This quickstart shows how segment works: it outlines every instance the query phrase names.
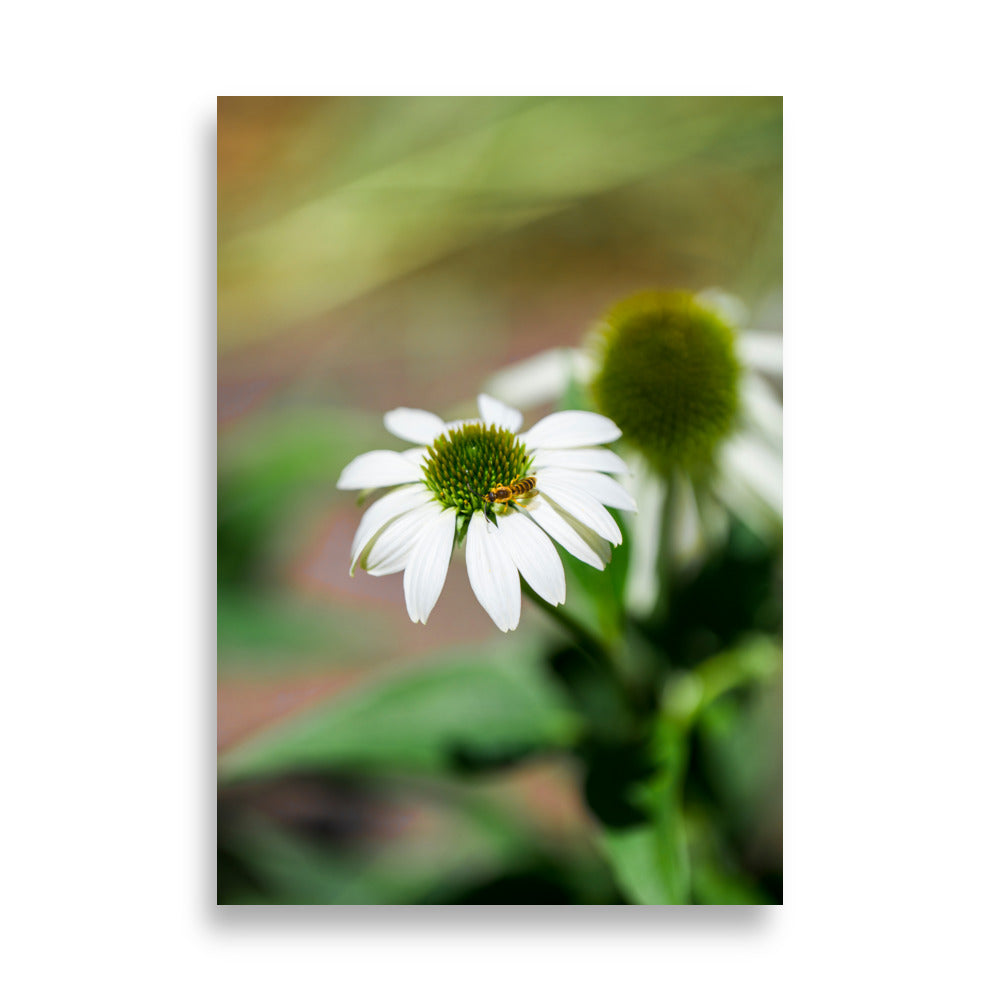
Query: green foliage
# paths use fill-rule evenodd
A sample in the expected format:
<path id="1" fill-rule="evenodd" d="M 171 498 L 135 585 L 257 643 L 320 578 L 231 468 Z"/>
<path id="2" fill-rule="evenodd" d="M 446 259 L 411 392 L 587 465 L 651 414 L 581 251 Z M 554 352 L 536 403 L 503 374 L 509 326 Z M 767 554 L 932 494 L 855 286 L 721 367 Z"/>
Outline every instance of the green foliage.
<path id="1" fill-rule="evenodd" d="M 326 670 L 341 666 L 353 666 L 375 657 L 390 655 L 395 648 L 393 637 L 385 632 L 382 616 L 376 609 L 317 605 L 230 587 L 220 588 L 217 601 L 217 636 L 220 674 L 247 672 L 289 674 L 293 669 L 288 659 L 302 660 L 305 666 L 321 662 Z"/>
<path id="2" fill-rule="evenodd" d="M 220 761 L 220 777 L 228 781 L 298 770 L 320 771 L 348 767 L 357 770 L 393 770 L 414 773 L 447 769 L 461 756 L 492 755 L 505 759 L 526 751 L 566 746 L 575 734 L 575 722 L 556 691 L 538 670 L 537 649 L 524 642 L 499 644 L 491 649 L 451 655 L 433 664 L 411 664 L 377 676 L 361 688 L 227 753 Z"/>
<path id="3" fill-rule="evenodd" d="M 331 410 L 300 411 L 272 413 L 249 419 L 220 438 L 218 465 L 218 578 L 223 588 L 246 590 L 266 581 L 287 539 L 288 528 L 312 500 L 329 503 L 334 496 L 336 479 L 345 465 L 362 450 L 379 446 L 383 439 L 372 434 L 370 421 L 357 420 L 353 414 Z"/>
<path id="4" fill-rule="evenodd" d="M 700 665 L 694 672 L 678 674 L 665 690 L 661 715 L 645 746 L 634 751 L 647 762 L 639 769 L 623 760 L 612 760 L 611 772 L 620 780 L 619 798 L 632 806 L 632 813 L 597 811 L 605 823 L 602 844 L 621 890 L 633 903 L 672 904 L 693 902 L 738 903 L 767 901 L 767 896 L 734 858 L 727 836 L 736 844 L 759 840 L 761 816 L 755 812 L 762 802 L 768 804 L 767 816 L 773 815 L 769 792 L 775 787 L 774 754 L 760 753 L 760 746 L 775 748 L 773 736 L 778 719 L 771 715 L 750 730 L 744 713 L 720 711 L 737 693 L 758 692 L 761 682 L 773 684 L 778 674 L 779 656 L 774 642 L 761 636 Z M 705 784 L 705 760 L 713 780 L 726 782 L 721 797 Z M 692 737 L 696 731 L 704 735 L 694 745 L 699 755 L 692 774 Z M 700 820 L 692 824 L 688 813 L 693 807 Z M 721 805 L 729 817 L 717 815 Z"/>
<path id="5" fill-rule="evenodd" d="M 333 816 L 346 816 L 332 828 L 295 829 L 276 821 L 261 808 L 261 795 L 243 793 L 224 805 L 220 821 L 220 903 L 243 903 L 352 905 L 433 902 L 467 891 L 531 857 L 537 850 L 529 834 L 508 816 L 473 796 L 463 795 L 444 785 L 418 790 L 397 784 L 369 789 L 361 799 L 355 793 L 346 798 L 335 783 L 325 786 L 327 800 L 336 803 Z M 416 835 L 401 836 L 416 824 Z M 462 844 L 462 854 L 456 857 L 454 844 Z M 421 823 L 428 828 L 425 834 L 418 829 Z"/>

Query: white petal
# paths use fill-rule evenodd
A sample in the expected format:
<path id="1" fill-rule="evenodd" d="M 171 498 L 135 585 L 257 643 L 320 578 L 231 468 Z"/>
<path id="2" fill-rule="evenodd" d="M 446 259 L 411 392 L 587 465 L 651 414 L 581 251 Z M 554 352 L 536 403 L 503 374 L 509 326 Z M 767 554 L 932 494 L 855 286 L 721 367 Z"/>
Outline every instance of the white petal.
<path id="1" fill-rule="evenodd" d="M 472 589 L 477 599 L 500 630 L 506 632 L 516 628 L 519 622 L 521 598 L 518 571 L 503 545 L 498 528 L 487 520 L 482 511 L 476 511 L 471 518 L 466 543 L 466 558 L 468 575 Z"/>
<path id="2" fill-rule="evenodd" d="M 380 531 L 398 516 L 432 499 L 434 495 L 421 483 L 396 489 L 378 500 L 363 514 L 352 544 L 350 572 L 353 576 L 358 559 L 364 550 Z"/>
<path id="3" fill-rule="evenodd" d="M 575 349 L 557 348 L 542 352 L 524 361 L 508 367 L 495 374 L 488 382 L 486 387 L 492 395 L 500 396 L 523 408 L 549 403 L 563 395 L 570 383 L 573 373 Z"/>
<path id="4" fill-rule="evenodd" d="M 741 381 L 741 396 L 745 412 L 749 421 L 769 438 L 774 445 L 780 449 L 783 431 L 783 408 L 766 380 L 746 370 Z"/>
<path id="5" fill-rule="evenodd" d="M 501 540 L 509 556 L 528 584 L 535 592 L 550 604 L 559 605 L 566 601 L 566 586 L 564 570 L 556 549 L 546 534 L 529 517 L 517 510 L 509 510 L 497 517 Z"/>
<path id="6" fill-rule="evenodd" d="M 539 477 L 538 490 L 570 515 L 616 546 L 622 542 L 621 532 L 617 524 L 605 508 L 589 494 L 578 488 L 559 484 L 548 484 L 543 477 Z"/>
<path id="7" fill-rule="evenodd" d="M 739 478 L 753 493 L 767 504 L 776 515 L 782 515 L 782 469 L 780 457 L 762 442 L 745 435 L 740 435 L 733 438 L 724 446 L 721 457 L 729 478 Z"/>
<path id="8" fill-rule="evenodd" d="M 745 330 L 738 335 L 736 347 L 738 354 L 745 364 L 767 374 L 781 375 L 783 370 L 783 338 L 780 334 L 769 332 Z"/>
<path id="9" fill-rule="evenodd" d="M 674 495 L 671 545 L 673 551 L 679 558 L 682 564 L 690 562 L 701 553 L 704 543 L 695 491 L 688 476 L 677 476 L 674 480 Z"/>
<path id="10" fill-rule="evenodd" d="M 601 448 L 581 448 L 577 449 L 553 450 L 544 449 L 536 451 L 532 458 L 532 466 L 537 469 L 555 467 L 623 474 L 629 472 L 627 464 L 619 456 L 607 449 Z"/>
<path id="11" fill-rule="evenodd" d="M 636 616 L 641 617 L 651 612 L 655 606 L 660 592 L 660 582 L 657 566 L 667 488 L 665 481 L 653 472 L 645 461 L 637 459 L 632 463 L 636 471 L 633 488 L 636 495 L 639 509 L 637 516 L 630 524 L 630 548 L 624 599 L 626 607 Z"/>
<path id="12" fill-rule="evenodd" d="M 380 576 L 398 572 L 404 569 L 413 548 L 422 530 L 441 509 L 440 504 L 435 500 L 423 504 L 401 515 L 390 523 L 376 538 L 370 549 L 362 557 L 360 561 L 363 568 L 373 575 Z"/>
<path id="13" fill-rule="evenodd" d="M 609 419 L 601 415 L 584 411 L 564 411 L 549 415 L 540 421 L 521 438 L 529 449 L 555 449 L 581 447 L 603 444 L 617 440 L 621 435 L 621 430 Z"/>
<path id="14" fill-rule="evenodd" d="M 505 428 L 516 433 L 523 423 L 523 414 L 519 411 L 486 394 L 479 394 L 477 399 L 480 414 L 484 423 L 488 426 L 494 424 L 501 428 Z"/>
<path id="15" fill-rule="evenodd" d="M 722 289 L 713 287 L 701 291 L 695 297 L 696 301 L 705 308 L 715 313 L 732 327 L 740 327 L 746 322 L 748 314 L 746 306 L 740 298 Z"/>
<path id="16" fill-rule="evenodd" d="M 740 476 L 723 466 L 713 486 L 714 492 L 720 503 L 720 508 L 731 512 L 736 515 L 752 530 L 762 537 L 767 537 L 774 527 L 774 514 L 745 484 Z"/>
<path id="17" fill-rule="evenodd" d="M 349 463 L 342 472 L 337 483 L 338 488 L 347 490 L 354 489 L 370 489 L 416 482 L 421 478 L 420 467 L 406 456 L 394 451 L 384 450 L 377 450 L 360 455 Z"/>
<path id="18" fill-rule="evenodd" d="M 583 562 L 599 570 L 603 570 L 611 558 L 611 546 L 606 540 L 565 512 L 557 509 L 543 496 L 537 494 L 520 508 L 529 513 L 533 520 L 571 555 Z"/>
<path id="19" fill-rule="evenodd" d="M 413 547 L 404 572 L 404 593 L 408 614 L 413 622 L 426 623 L 439 597 L 446 578 L 454 541 L 456 513 L 455 508 L 446 508 L 439 513 L 422 531 Z"/>
<path id="20" fill-rule="evenodd" d="M 548 485 L 562 486 L 570 490 L 582 491 L 603 505 L 623 509 L 634 513 L 637 509 L 635 500 L 618 482 L 599 472 L 570 470 L 552 468 L 540 472 L 538 476 L 538 488 L 546 493 Z"/>
<path id="21" fill-rule="evenodd" d="M 445 423 L 439 416 L 424 410 L 408 408 L 397 408 L 384 414 L 384 425 L 388 431 L 403 440 L 423 444 L 430 444 L 445 430 Z"/>
<path id="22" fill-rule="evenodd" d="M 424 457 L 428 454 L 428 449 L 424 447 L 407 449 L 400 453 L 406 460 L 416 465 L 418 469 L 421 467 Z"/>

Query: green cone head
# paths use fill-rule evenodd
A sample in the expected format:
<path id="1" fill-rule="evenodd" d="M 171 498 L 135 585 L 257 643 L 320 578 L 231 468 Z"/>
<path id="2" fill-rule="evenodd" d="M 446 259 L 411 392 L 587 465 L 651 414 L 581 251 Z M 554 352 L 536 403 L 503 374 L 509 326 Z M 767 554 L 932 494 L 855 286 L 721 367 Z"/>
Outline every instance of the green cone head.
<path id="1" fill-rule="evenodd" d="M 512 484 L 527 474 L 530 462 L 523 443 L 509 430 L 475 423 L 471 423 L 447 431 L 438 437 L 429 448 L 424 464 L 424 481 L 445 507 L 453 507 L 466 514 L 492 506 L 483 498 L 496 484 Z"/>
<path id="2" fill-rule="evenodd" d="M 637 449 L 663 474 L 679 469 L 697 477 L 711 470 L 717 448 L 734 427 L 738 406 L 738 381 L 740 368 L 735 351 L 735 332 L 722 318 L 698 303 L 691 294 L 683 292 L 645 292 L 631 297 L 615 305 L 602 320 L 598 329 L 599 370 L 592 387 L 598 407 L 622 429 L 623 439 Z"/>

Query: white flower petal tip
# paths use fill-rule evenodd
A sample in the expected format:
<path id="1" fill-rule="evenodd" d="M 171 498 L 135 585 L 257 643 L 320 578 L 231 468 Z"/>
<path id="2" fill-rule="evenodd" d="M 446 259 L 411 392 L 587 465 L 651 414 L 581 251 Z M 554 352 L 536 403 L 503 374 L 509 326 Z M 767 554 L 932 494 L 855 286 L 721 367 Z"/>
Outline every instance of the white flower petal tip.
<path id="1" fill-rule="evenodd" d="M 409 456 L 388 450 L 379 450 L 365 453 L 352 460 L 343 470 L 337 482 L 337 488 L 347 490 L 369 489 L 413 483 L 421 478 L 419 466 Z"/>
<path id="2" fill-rule="evenodd" d="M 362 567 L 371 575 L 380 576 L 392 574 L 404 570 L 408 562 L 411 553 L 422 531 L 440 510 L 440 505 L 435 501 L 427 501 L 405 512 L 388 524 L 382 532 L 378 534 L 368 551 L 362 554 L 360 561 Z"/>
<path id="3" fill-rule="evenodd" d="M 409 618 L 415 623 L 426 624 L 430 614 L 437 602 L 445 581 L 451 557 L 455 534 L 456 512 L 452 507 L 440 511 L 421 532 L 410 553 L 404 572 L 404 594 Z"/>
<path id="4" fill-rule="evenodd" d="M 783 338 L 781 334 L 762 331 L 743 330 L 737 340 L 737 350 L 742 361 L 752 368 L 769 375 L 781 376 L 783 371 Z"/>
<path id="5" fill-rule="evenodd" d="M 584 493 L 603 505 L 620 509 L 633 513 L 637 512 L 636 501 L 619 483 L 600 472 L 559 469 L 552 468 L 539 473 L 539 489 L 545 492 L 548 486 L 554 485 Z"/>
<path id="6" fill-rule="evenodd" d="M 542 449 L 562 449 L 584 447 L 610 443 L 621 437 L 622 432 L 613 421 L 601 415 L 585 411 L 563 411 L 546 416 L 521 437 L 529 450 Z"/>
<path id="7" fill-rule="evenodd" d="M 602 571 L 611 559 L 611 547 L 608 541 L 563 510 L 558 509 L 546 498 L 540 494 L 534 497 L 522 508 L 547 534 L 564 548 L 568 553 L 586 564 Z"/>
<path id="8" fill-rule="evenodd" d="M 565 603 L 566 597 L 565 573 L 559 556 L 551 540 L 527 515 L 515 510 L 508 510 L 498 516 L 497 521 L 501 541 L 514 564 L 528 585 L 541 597 L 550 604 L 557 606 Z"/>
<path id="9" fill-rule="evenodd" d="M 615 546 L 622 543 L 621 529 L 602 504 L 589 494 L 571 485 L 550 481 L 539 481 L 538 490 L 551 501 L 582 524 Z"/>
<path id="10" fill-rule="evenodd" d="M 353 576 L 359 560 L 380 532 L 399 516 L 434 498 L 432 493 L 422 484 L 415 484 L 394 490 L 378 500 L 368 508 L 363 515 L 351 546 L 351 558 L 350 575 Z"/>
<path id="11" fill-rule="evenodd" d="M 466 543 L 466 558 L 468 577 L 474 594 L 481 605 L 499 629 L 505 633 L 514 629 L 519 625 L 521 598 L 518 571 L 503 545 L 498 528 L 487 520 L 482 511 L 476 511 L 470 521 Z"/>
<path id="12" fill-rule="evenodd" d="M 383 422 L 388 431 L 403 440 L 426 445 L 431 444 L 445 429 L 445 423 L 439 416 L 424 410 L 401 407 L 391 410 L 384 415 Z"/>
<path id="13" fill-rule="evenodd" d="M 519 411 L 482 392 L 477 398 L 478 406 L 481 418 L 487 426 L 494 424 L 498 427 L 506 429 L 516 434 L 523 422 L 523 414 Z"/>

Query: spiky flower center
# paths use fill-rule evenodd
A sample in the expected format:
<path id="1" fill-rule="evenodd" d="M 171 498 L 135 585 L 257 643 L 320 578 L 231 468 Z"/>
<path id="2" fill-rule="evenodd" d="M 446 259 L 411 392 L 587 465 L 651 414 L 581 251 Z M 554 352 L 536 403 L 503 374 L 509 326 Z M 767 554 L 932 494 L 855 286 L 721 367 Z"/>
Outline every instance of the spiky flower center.
<path id="1" fill-rule="evenodd" d="M 429 448 L 423 464 L 425 482 L 443 504 L 466 514 L 492 506 L 484 496 L 498 484 L 510 485 L 527 474 L 530 464 L 524 444 L 510 430 L 473 423 L 448 430 L 437 438 Z"/>
<path id="2" fill-rule="evenodd" d="M 717 446 L 732 430 L 737 412 L 739 364 L 735 353 L 733 329 L 714 313 L 700 305 L 690 294 L 678 292 L 650 292 L 627 298 L 612 309 L 600 324 L 602 363 L 593 387 L 598 407 L 622 429 L 624 440 L 630 442 L 664 473 L 678 468 L 695 475 L 711 468 Z"/>

